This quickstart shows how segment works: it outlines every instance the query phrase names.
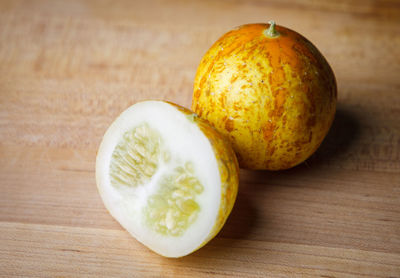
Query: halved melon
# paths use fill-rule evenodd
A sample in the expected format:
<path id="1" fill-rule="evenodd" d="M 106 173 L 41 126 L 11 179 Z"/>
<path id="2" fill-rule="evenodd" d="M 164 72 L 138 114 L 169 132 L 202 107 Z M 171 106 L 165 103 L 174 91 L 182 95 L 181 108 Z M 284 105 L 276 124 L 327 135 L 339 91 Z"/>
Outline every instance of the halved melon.
<path id="1" fill-rule="evenodd" d="M 188 254 L 203 246 L 219 232 L 231 211 L 237 195 L 239 170 L 235 154 L 230 146 L 217 131 L 190 111 L 178 105 L 161 101 L 146 101 L 135 104 L 122 113 L 112 124 L 105 134 L 98 151 L 96 163 L 96 179 L 99 192 L 106 207 L 112 216 L 130 233 L 139 241 L 157 253 L 167 257 L 180 257 Z"/>

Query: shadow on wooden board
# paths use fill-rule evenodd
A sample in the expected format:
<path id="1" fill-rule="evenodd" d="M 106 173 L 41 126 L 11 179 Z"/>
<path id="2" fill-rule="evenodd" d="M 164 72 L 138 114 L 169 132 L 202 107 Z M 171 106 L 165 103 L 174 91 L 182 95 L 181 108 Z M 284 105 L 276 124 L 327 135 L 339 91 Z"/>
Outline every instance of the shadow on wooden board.
<path id="1" fill-rule="evenodd" d="M 351 152 L 351 147 L 357 140 L 360 136 L 361 130 L 360 124 L 351 110 L 345 109 L 338 105 L 334 121 L 325 139 L 317 150 L 303 165 L 298 166 L 323 166 L 327 164 L 332 164 L 339 163 L 343 156 L 348 156 Z"/>

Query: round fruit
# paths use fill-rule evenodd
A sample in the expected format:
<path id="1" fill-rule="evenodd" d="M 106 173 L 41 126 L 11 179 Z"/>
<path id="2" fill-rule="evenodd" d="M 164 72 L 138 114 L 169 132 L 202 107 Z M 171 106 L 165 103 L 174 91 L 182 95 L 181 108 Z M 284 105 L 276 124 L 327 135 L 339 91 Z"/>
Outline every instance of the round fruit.
<path id="1" fill-rule="evenodd" d="M 236 198 L 238 187 L 238 166 L 235 154 L 231 148 L 216 130 L 187 109 L 174 104 L 161 101 L 145 101 L 132 106 L 125 111 L 114 121 L 105 134 L 98 151 L 96 163 L 96 180 L 99 192 L 106 207 L 112 216 L 130 233 L 139 241 L 157 253 L 169 257 L 178 257 L 186 255 L 201 247 L 215 236 L 222 227 L 231 211 Z"/>
<path id="2" fill-rule="evenodd" d="M 316 150 L 329 130 L 335 114 L 337 94 L 335 77 L 327 61 L 312 43 L 299 34 L 284 27 L 277 26 L 272 21 L 271 24 L 251 24 L 241 26 L 225 34 L 211 47 L 202 59 L 195 78 L 192 108 L 198 115 L 207 120 L 219 131 L 231 141 L 239 160 L 239 164 L 242 168 L 277 170 L 290 168 L 304 161 Z"/>

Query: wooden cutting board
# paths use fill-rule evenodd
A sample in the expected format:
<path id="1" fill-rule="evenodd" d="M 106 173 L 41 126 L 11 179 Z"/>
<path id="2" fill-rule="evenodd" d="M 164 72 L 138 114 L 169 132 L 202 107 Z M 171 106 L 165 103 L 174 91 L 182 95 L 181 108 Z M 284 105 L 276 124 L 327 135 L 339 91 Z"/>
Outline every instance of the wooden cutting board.
<path id="1" fill-rule="evenodd" d="M 400 277 L 400 2 L 395 0 L 347 1 L 272 0 L 228 1 L 75 1 L 10 1 L 0 1 L 0 277 L 49 277 L 223 277 Z M 142 99 L 165 99 L 189 107 L 195 71 L 202 56 L 215 40 L 233 27 L 249 22 L 266 22 L 271 19 L 301 33 L 312 41 L 326 57 L 335 71 L 339 89 L 339 101 L 336 119 L 328 136 L 316 154 L 300 166 L 282 172 L 242 171 L 238 199 L 231 215 L 221 233 L 206 246 L 193 254 L 180 259 L 166 259 L 155 254 L 130 237 L 106 211 L 97 192 L 94 171 L 96 150 L 107 127 L 122 110 Z"/>

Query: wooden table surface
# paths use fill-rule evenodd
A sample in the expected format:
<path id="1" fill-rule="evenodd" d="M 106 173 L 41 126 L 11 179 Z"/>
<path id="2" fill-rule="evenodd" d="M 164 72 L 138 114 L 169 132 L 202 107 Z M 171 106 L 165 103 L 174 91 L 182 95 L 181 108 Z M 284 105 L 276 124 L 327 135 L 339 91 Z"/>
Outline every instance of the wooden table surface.
<path id="1" fill-rule="evenodd" d="M 173 0 L 169 1 L 11 1 L 0 1 L 0 277 L 49 277 L 218 277 L 400 277 L 400 2 L 395 0 L 315 1 L 308 0 L 192 1 Z M 107 127 L 122 110 L 142 99 L 165 99 L 190 107 L 195 70 L 202 56 L 215 40 L 232 28 L 245 23 L 266 22 L 271 19 L 301 33 L 312 41 L 326 57 L 336 73 L 339 94 L 337 115 L 329 135 L 315 155 L 298 167 L 281 172 L 241 171 L 239 194 L 234 210 L 220 234 L 206 246 L 189 256 L 178 259 L 163 258 L 144 247 L 128 234 L 108 213 L 102 203 L 95 184 L 95 162 L 96 150 Z"/>

